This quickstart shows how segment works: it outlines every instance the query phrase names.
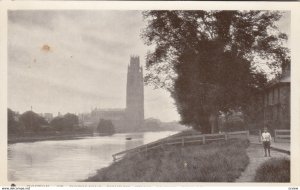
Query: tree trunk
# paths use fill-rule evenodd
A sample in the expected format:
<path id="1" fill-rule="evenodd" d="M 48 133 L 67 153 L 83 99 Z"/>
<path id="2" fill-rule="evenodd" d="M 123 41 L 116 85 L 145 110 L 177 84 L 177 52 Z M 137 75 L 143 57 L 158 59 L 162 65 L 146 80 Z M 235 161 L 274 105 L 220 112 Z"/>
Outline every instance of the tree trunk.
<path id="1" fill-rule="evenodd" d="M 217 112 L 214 112 L 210 114 L 209 120 L 210 122 L 209 121 L 211 128 L 211 133 L 217 133 L 219 131 L 218 124 L 218 116 Z"/>
<path id="2" fill-rule="evenodd" d="M 211 133 L 211 128 L 210 124 L 209 115 L 207 114 L 203 115 L 205 114 L 202 115 L 198 117 L 202 119 L 199 120 L 200 125 L 198 126 L 200 130 L 203 134 L 207 134 Z"/>

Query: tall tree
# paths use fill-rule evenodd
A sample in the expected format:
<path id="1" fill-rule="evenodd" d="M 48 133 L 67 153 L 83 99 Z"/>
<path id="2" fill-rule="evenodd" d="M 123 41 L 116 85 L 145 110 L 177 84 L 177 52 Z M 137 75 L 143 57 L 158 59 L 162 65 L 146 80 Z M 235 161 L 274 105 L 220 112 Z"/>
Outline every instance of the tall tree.
<path id="1" fill-rule="evenodd" d="M 69 113 L 68 113 L 61 117 L 59 116 L 54 118 L 50 123 L 50 124 L 55 130 L 60 131 L 72 131 L 74 128 L 78 126 L 79 120 L 77 115 Z"/>
<path id="2" fill-rule="evenodd" d="M 24 131 L 24 127 L 23 126 L 19 121 L 19 115 L 15 112 L 8 108 L 7 111 L 8 124 L 7 122 L 8 129 L 8 133 L 9 135 L 12 134 L 18 134 L 23 132 Z"/>
<path id="3" fill-rule="evenodd" d="M 64 118 L 62 117 L 55 117 L 51 120 L 50 125 L 50 126 L 56 130 L 57 131 L 63 131 L 65 127 L 64 120 Z"/>
<path id="4" fill-rule="evenodd" d="M 26 131 L 35 132 L 39 132 L 42 126 L 43 125 L 47 125 L 48 123 L 44 118 L 32 111 L 26 111 L 28 112 L 24 112 L 20 117 L 20 121 L 24 126 Z"/>
<path id="5" fill-rule="evenodd" d="M 64 115 L 64 124 L 71 130 L 72 130 L 76 127 L 78 126 L 79 122 L 78 116 L 74 114 L 68 113 Z"/>
<path id="6" fill-rule="evenodd" d="M 200 11 L 144 11 L 143 15 L 148 24 L 142 34 L 142 36 L 146 44 L 151 45 L 155 47 L 153 52 L 149 52 L 147 56 L 146 68 L 147 72 L 145 78 L 146 83 L 169 90 L 176 103 L 178 112 L 181 116 L 181 122 L 191 126 L 205 133 L 211 132 L 211 124 L 215 122 L 219 111 L 226 111 L 237 108 L 246 108 L 250 97 L 257 95 L 267 82 L 266 77 L 266 73 L 256 68 L 263 62 L 275 73 L 282 64 L 289 64 L 290 61 L 288 49 L 283 46 L 288 35 L 279 32 L 276 23 L 281 18 L 281 13 L 276 11 Z"/>

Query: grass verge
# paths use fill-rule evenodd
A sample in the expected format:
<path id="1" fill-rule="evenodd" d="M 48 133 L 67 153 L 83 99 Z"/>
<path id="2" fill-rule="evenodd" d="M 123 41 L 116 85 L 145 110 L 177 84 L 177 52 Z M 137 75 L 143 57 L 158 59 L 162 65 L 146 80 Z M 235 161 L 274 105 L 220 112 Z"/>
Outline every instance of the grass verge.
<path id="1" fill-rule="evenodd" d="M 287 158 L 271 158 L 271 159 L 265 162 L 257 169 L 255 177 L 255 182 L 290 182 L 290 160 Z"/>
<path id="2" fill-rule="evenodd" d="M 158 149 L 142 153 L 131 155 L 127 155 L 124 159 L 98 171 L 96 175 L 89 178 L 84 181 L 96 182 L 100 181 L 107 182 L 111 181 L 118 182 L 233 182 L 241 173 L 249 163 L 249 159 L 246 153 L 246 149 L 249 144 L 248 140 L 236 139 L 230 139 L 232 140 L 215 142 L 203 145 L 194 145 L 186 146 L 182 148 L 177 146 L 170 146 L 164 149 Z"/>

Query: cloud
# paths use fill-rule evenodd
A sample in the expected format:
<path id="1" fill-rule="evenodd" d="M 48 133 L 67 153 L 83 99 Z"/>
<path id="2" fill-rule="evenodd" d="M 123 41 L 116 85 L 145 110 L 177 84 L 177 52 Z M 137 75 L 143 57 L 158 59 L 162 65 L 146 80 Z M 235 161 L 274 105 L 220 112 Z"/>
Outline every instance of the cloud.
<path id="1" fill-rule="evenodd" d="M 34 28 L 36 27 L 50 29 L 51 31 L 54 27 L 54 22 L 55 16 L 53 13 L 53 11 L 43 11 L 35 10 L 37 11 L 25 10 L 19 10 L 17 11 L 8 11 L 8 21 L 11 23 L 17 23 L 25 27 Z"/>
<path id="2" fill-rule="evenodd" d="M 8 12 L 8 106 L 17 111 L 24 111 L 29 109 L 31 105 L 39 112 L 85 112 L 96 106 L 104 108 L 125 108 L 126 83 L 127 67 L 131 54 L 140 55 L 141 64 L 145 63 L 144 59 L 149 47 L 145 46 L 140 37 L 140 33 L 145 24 L 139 11 L 121 11 L 55 10 L 20 10 Z M 145 111 L 146 117 L 154 117 L 164 120 L 173 120 L 180 119 L 173 101 L 168 93 L 163 90 L 154 90 L 150 87 L 145 87 Z M 290 13 L 286 13 L 279 23 L 279 27 L 285 32 L 290 33 Z"/>
<path id="3" fill-rule="evenodd" d="M 91 107 L 114 108 L 125 108 L 127 67 L 131 54 L 140 55 L 142 64 L 148 48 L 141 40 L 139 35 L 141 29 L 144 25 L 140 11 L 58 11 L 54 10 L 40 11 L 9 11 L 8 36 L 8 60 L 8 106 L 18 111 L 28 110 L 32 105 L 37 112 L 82 112 L 89 111 Z M 145 87 L 145 109 L 146 117 L 155 117 L 165 120 L 174 120 L 178 118 L 176 111 L 168 94 L 163 91 L 153 91 L 150 87 Z"/>

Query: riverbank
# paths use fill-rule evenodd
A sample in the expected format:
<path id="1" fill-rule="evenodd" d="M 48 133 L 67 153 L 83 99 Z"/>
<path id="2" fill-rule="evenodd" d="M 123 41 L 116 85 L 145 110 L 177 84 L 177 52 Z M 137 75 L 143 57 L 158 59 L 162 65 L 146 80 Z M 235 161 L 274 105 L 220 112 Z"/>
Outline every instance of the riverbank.
<path id="1" fill-rule="evenodd" d="M 204 145 L 192 145 L 184 147 L 176 146 L 171 146 L 165 149 L 156 149 L 146 152 L 137 154 L 127 155 L 121 160 L 109 166 L 98 171 L 96 175 L 88 178 L 86 182 L 168 182 L 232 182 L 241 175 L 241 172 L 244 171 L 249 162 L 249 159 L 246 153 L 246 149 L 250 143 L 246 140 L 238 139 L 231 139 L 227 141 L 212 142 Z"/>
<path id="2" fill-rule="evenodd" d="M 51 133 L 53 134 L 35 134 L 23 136 L 18 136 L 16 135 L 12 136 L 8 136 L 8 144 L 20 143 L 25 142 L 34 142 L 38 141 L 55 140 L 70 140 L 87 137 L 98 136 L 110 136 L 114 134 L 94 133 L 71 133 L 55 134 Z M 120 134 L 126 134 L 124 133 L 117 133 Z M 149 132 L 153 132 L 151 131 L 146 131 Z M 166 132 L 164 131 L 159 131 L 162 132 Z M 180 134 L 181 134 L 181 132 L 177 133 Z"/>
<path id="3" fill-rule="evenodd" d="M 78 134 L 65 134 L 47 135 L 40 135 L 22 136 L 8 136 L 8 144 L 11 144 L 25 142 L 34 142 L 38 141 L 55 140 L 71 140 L 75 139 L 80 138 L 91 136 L 93 136 L 93 133 L 82 133 Z"/>

